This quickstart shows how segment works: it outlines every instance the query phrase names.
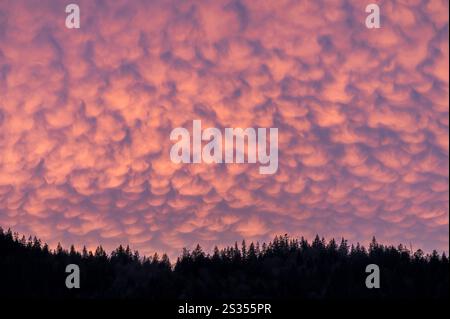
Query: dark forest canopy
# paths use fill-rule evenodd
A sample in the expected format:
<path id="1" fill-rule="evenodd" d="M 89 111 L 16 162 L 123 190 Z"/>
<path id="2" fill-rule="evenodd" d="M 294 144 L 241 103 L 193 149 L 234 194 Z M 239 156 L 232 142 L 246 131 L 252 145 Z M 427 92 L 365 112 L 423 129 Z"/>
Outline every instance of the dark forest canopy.
<path id="1" fill-rule="evenodd" d="M 0 230 L 0 296 L 7 297 L 90 298 L 142 298 L 155 300 L 164 299 L 201 298 L 213 299 L 236 298 L 278 298 L 301 299 L 356 298 L 448 298 L 449 278 L 449 261 L 445 254 L 440 255 L 435 251 L 425 255 L 420 249 L 413 253 L 401 245 L 397 247 L 380 245 L 374 238 L 367 249 L 359 244 L 349 246 L 345 238 L 338 242 L 332 239 L 328 242 L 318 236 L 311 243 L 303 238 L 291 239 L 286 235 L 277 237 L 268 244 L 239 244 L 219 250 L 216 246 L 212 254 L 206 254 L 198 245 L 192 252 L 186 249 L 172 266 L 167 255 L 147 257 L 141 257 L 137 251 L 131 251 L 129 247 L 120 246 L 108 255 L 100 245 L 93 253 L 84 249 L 80 252 L 71 247 L 68 251 L 59 246 L 53 250 L 36 238 L 27 239 L 9 231 Z M 65 267 L 69 264 L 78 264 L 81 271 L 81 289 L 68 289 L 65 285 Z M 365 285 L 366 274 L 365 269 L 368 264 L 376 264 L 380 267 L 381 289 L 368 289 Z"/>

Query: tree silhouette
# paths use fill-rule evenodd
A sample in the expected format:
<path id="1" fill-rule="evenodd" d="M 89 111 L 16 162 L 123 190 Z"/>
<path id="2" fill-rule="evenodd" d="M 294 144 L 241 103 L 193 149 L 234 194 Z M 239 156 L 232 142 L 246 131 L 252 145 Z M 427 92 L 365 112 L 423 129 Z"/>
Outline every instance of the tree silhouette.
<path id="1" fill-rule="evenodd" d="M 173 266 L 170 262 L 168 256 L 155 254 L 150 258 L 140 255 L 138 251 L 132 252 L 129 246 L 119 246 L 108 255 L 100 245 L 92 252 L 83 247 L 80 254 L 73 245 L 66 251 L 59 243 L 55 250 L 51 250 L 37 238 L 26 238 L 0 228 L 0 296 L 9 297 L 88 298 L 143 298 L 151 300 L 189 298 L 262 298 L 314 299 L 353 298 L 365 299 L 422 298 L 448 298 L 449 272 L 449 260 L 445 254 L 440 255 L 436 250 L 427 255 L 420 249 L 414 252 L 401 245 L 395 247 L 382 245 L 373 238 L 367 249 L 358 243 L 349 247 L 347 240 L 342 238 L 339 245 L 333 238 L 327 242 L 317 234 L 311 244 L 304 238 L 292 239 L 287 235 L 277 236 L 270 243 L 247 243 L 243 240 L 240 249 L 237 242 L 232 246 L 221 249 L 215 247 L 212 255 L 208 254 L 198 245 L 191 251 L 185 248 Z M 81 289 L 66 289 L 65 284 L 65 266 L 73 263 L 79 265 L 82 274 Z M 377 264 L 381 270 L 381 289 L 367 289 L 365 285 L 365 267 L 369 264 Z"/>

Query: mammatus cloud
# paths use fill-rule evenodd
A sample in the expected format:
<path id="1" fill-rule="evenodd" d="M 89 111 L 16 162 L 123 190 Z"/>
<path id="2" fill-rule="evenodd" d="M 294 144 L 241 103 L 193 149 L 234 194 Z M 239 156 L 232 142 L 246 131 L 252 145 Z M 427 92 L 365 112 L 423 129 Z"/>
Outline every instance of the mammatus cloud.
<path id="1" fill-rule="evenodd" d="M 416 248 L 448 250 L 449 194 L 449 72 L 448 1 L 377 1 L 381 9 L 381 29 L 367 29 L 364 24 L 366 3 L 359 1 L 77 1 L 81 9 L 81 29 L 65 29 L 65 2 L 5 0 L 0 2 L 0 225 L 27 234 L 34 234 L 51 243 L 86 245 L 91 249 L 100 243 L 109 249 L 124 242 L 146 254 L 165 250 L 175 257 L 183 246 L 191 247 L 198 242 L 207 249 L 239 239 L 268 240 L 275 234 L 345 236 L 353 242 L 367 240 L 373 235 L 387 244 L 410 243 Z M 277 127 L 279 131 L 279 169 L 275 175 L 259 175 L 258 165 L 238 164 L 173 164 L 170 160 L 170 131 L 177 126 L 190 128 L 193 119 L 201 119 L 203 127 Z"/>

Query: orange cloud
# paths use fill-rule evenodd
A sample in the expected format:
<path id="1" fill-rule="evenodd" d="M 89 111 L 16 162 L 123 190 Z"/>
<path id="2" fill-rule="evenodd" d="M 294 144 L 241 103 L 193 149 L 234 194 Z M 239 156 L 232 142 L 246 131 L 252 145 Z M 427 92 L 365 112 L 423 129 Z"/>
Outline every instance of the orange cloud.
<path id="1" fill-rule="evenodd" d="M 252 1 L 248 0 L 188 1 L 78 1 L 82 13 L 80 30 L 65 29 L 65 4 L 54 1 L 5 0 L 0 5 L 0 226 L 35 235 L 54 245 L 58 242 L 93 247 L 100 243 L 108 249 L 128 243 L 145 254 L 166 251 L 175 257 L 183 246 L 229 244 L 242 238 L 264 241 L 276 234 L 340 236 L 362 242 L 374 235 L 381 241 L 396 244 L 400 242 L 428 249 L 448 250 L 449 103 L 448 1 L 408 1 L 380 0 L 382 29 L 369 29 L 364 27 L 364 5 L 356 0 L 323 4 L 316 1 Z M 199 118 L 205 127 L 279 127 L 279 167 L 277 174 L 261 176 L 255 165 L 242 164 L 173 164 L 169 158 L 171 129 L 188 125 Z"/>

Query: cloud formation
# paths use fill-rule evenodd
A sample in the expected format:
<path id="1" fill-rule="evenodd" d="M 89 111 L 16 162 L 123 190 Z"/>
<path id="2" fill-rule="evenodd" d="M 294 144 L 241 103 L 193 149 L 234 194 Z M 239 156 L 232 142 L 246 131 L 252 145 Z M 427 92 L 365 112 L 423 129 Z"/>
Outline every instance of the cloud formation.
<path id="1" fill-rule="evenodd" d="M 5 0 L 0 3 L 0 225 L 28 234 L 34 234 L 53 244 L 102 245 L 110 249 L 124 242 L 146 254 L 165 251 L 176 257 L 183 246 L 191 247 L 198 242 L 207 249 L 241 239 L 266 241 L 276 234 L 344 236 L 353 242 L 368 240 L 373 235 L 386 244 L 411 243 L 414 248 L 449 250 L 449 65 L 448 0 L 377 1 L 381 8 L 381 29 L 365 28 L 365 3 L 358 1 L 131 1 L 76 1 L 81 9 L 81 29 L 65 29 L 65 2 Z M 176 127 L 190 127 L 194 119 L 202 120 L 202 127 L 277 127 L 279 131 L 279 168 L 275 175 L 260 175 L 256 164 L 173 164 L 170 160 L 170 131 Z"/>

